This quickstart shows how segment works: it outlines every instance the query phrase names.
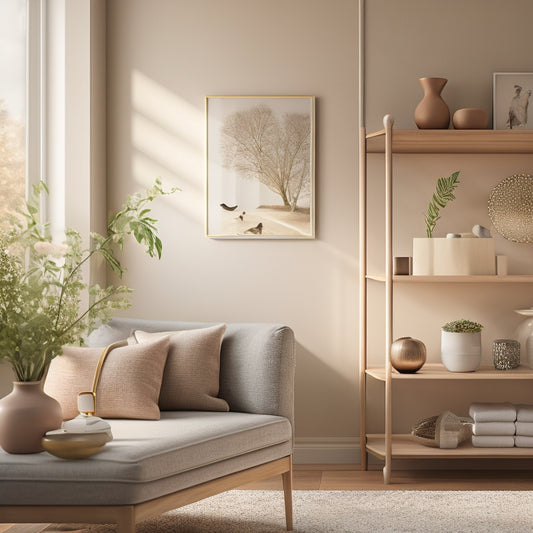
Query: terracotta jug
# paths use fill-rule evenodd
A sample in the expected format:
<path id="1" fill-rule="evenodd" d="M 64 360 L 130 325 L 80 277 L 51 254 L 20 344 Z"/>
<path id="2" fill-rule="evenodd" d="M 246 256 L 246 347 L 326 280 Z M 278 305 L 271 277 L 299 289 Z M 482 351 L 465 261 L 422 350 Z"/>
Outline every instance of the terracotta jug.
<path id="1" fill-rule="evenodd" d="M 8 453 L 16 454 L 35 453 L 43 451 L 41 440 L 46 432 L 52 430 L 60 428 L 62 423 L 62 411 L 59 403 L 44 392 L 41 381 L 32 381 L 28 382 L 14 382 L 12 392 L 0 400 L 0 446 Z"/>
<path id="2" fill-rule="evenodd" d="M 441 97 L 441 93 L 448 80 L 444 78 L 420 78 L 419 82 L 424 91 L 424 96 L 417 106 L 414 113 L 414 119 L 416 124 L 419 129 L 447 129 L 450 121 L 450 112 L 448 106 Z"/>

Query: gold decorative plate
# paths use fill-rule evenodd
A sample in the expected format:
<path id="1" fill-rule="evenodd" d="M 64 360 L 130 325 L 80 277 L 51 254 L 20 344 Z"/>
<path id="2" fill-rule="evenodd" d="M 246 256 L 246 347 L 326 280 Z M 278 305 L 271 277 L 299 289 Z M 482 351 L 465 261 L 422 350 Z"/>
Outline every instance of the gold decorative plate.
<path id="1" fill-rule="evenodd" d="M 507 177 L 495 186 L 490 195 L 488 203 L 488 214 L 497 231 L 505 238 L 511 241 L 519 243 L 533 243 L 533 175 L 522 173 Z"/>

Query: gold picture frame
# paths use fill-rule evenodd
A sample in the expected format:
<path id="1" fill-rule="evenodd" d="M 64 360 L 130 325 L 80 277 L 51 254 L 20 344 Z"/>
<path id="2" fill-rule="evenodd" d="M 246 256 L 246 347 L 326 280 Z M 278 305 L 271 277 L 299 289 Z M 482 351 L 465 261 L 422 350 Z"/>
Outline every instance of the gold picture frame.
<path id="1" fill-rule="evenodd" d="M 315 239 L 315 96 L 205 96 L 206 122 L 206 236 L 213 238 L 252 239 Z"/>

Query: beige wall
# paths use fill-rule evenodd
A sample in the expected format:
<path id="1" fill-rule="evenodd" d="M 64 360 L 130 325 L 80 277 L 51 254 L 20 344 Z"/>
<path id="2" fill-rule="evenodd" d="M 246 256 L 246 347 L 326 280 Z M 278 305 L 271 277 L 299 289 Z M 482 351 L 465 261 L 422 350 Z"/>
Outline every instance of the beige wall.
<path id="1" fill-rule="evenodd" d="M 108 188 L 110 208 L 117 208 L 126 194 L 148 184 L 159 175 L 168 186 L 180 186 L 183 192 L 155 206 L 164 245 L 163 259 L 157 264 L 132 246 L 124 263 L 130 266 L 125 282 L 135 289 L 130 316 L 170 319 L 217 321 L 280 321 L 293 327 L 297 343 L 296 411 L 296 439 L 354 437 L 357 431 L 356 301 L 357 79 L 357 4 L 352 0 L 151 0 L 109 0 L 108 7 Z M 255 241 L 215 240 L 204 237 L 204 129 L 204 96 L 211 95 L 316 95 L 316 204 L 317 240 Z"/>
<path id="2" fill-rule="evenodd" d="M 423 93 L 417 81 L 419 77 L 430 76 L 446 77 L 449 81 L 442 94 L 452 113 L 461 107 L 481 107 L 492 117 L 492 72 L 532 72 L 529 20 L 533 11 L 533 3 L 529 0 L 366 0 L 366 123 L 370 130 L 382 127 L 381 117 L 386 113 L 393 113 L 397 127 L 414 128 L 413 112 Z"/>

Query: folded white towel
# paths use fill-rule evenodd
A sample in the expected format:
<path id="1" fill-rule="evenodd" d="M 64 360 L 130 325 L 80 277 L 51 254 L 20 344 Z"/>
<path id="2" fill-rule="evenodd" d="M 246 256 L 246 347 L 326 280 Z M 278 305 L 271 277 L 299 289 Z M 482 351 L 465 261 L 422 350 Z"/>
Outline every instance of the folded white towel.
<path id="1" fill-rule="evenodd" d="M 515 436 L 515 445 L 516 447 L 527 448 L 532 448 L 533 446 L 533 437 L 529 436 L 526 436 L 519 435 Z"/>
<path id="2" fill-rule="evenodd" d="M 515 422 L 478 422 L 473 425 L 472 431 L 474 435 L 497 436 L 509 436 L 515 434 Z"/>
<path id="3" fill-rule="evenodd" d="M 533 437 L 533 422 L 515 422 L 515 426 L 516 430 L 514 434 L 524 436 L 529 436 Z"/>
<path id="4" fill-rule="evenodd" d="M 474 403 L 470 405 L 469 414 L 474 420 L 474 422 L 514 422 L 516 419 L 516 407 L 510 403 Z"/>
<path id="5" fill-rule="evenodd" d="M 473 446 L 478 447 L 496 447 L 500 448 L 505 447 L 514 447 L 515 443 L 515 436 L 480 436 L 472 435 L 472 442 Z"/>
<path id="6" fill-rule="evenodd" d="M 517 414 L 517 421 L 522 422 L 533 422 L 533 405 L 527 405 L 521 404 L 523 405 L 518 405 L 516 406 Z"/>

